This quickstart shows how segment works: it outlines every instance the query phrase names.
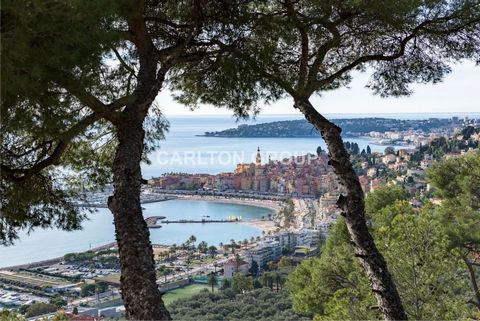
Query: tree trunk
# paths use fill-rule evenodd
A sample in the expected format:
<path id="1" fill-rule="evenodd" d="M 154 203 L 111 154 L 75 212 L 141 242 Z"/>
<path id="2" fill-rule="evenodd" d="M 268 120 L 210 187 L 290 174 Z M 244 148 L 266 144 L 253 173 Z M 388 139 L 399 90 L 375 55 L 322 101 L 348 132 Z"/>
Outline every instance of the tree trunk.
<path id="1" fill-rule="evenodd" d="M 469 272 L 469 275 L 470 281 L 474 295 L 475 301 L 471 301 L 479 310 L 480 308 L 480 291 L 477 282 L 475 269 L 470 261 L 467 256 L 463 257 L 463 259 L 465 263 Z"/>
<path id="2" fill-rule="evenodd" d="M 113 168 L 114 180 L 114 194 L 109 199 L 108 205 L 113 214 L 120 259 L 121 271 L 121 290 L 127 318 L 138 320 L 171 320 L 170 316 L 163 303 L 160 292 L 157 286 L 153 252 L 149 237 L 149 231 L 143 216 L 140 202 L 141 180 L 142 182 L 140 164 L 144 146 L 144 136 L 143 123 L 146 113 L 139 113 L 137 109 L 127 107 L 122 114 L 122 118 L 117 126 L 118 144 Z"/>
<path id="3" fill-rule="evenodd" d="M 350 161 L 350 157 L 343 144 L 340 128 L 329 121 L 319 113 L 307 99 L 296 99 L 293 107 L 298 109 L 304 114 L 305 118 L 319 130 L 328 147 L 330 159 L 329 163 L 333 168 L 341 184 L 346 190 L 346 196 L 341 195 L 337 203 L 345 217 L 346 223 L 355 251 L 355 255 L 359 258 L 369 280 L 380 309 L 384 316 L 385 320 L 407 320 L 406 315 L 394 282 L 383 257 L 376 247 L 366 224 L 365 213 L 364 195 L 357 176 Z"/>

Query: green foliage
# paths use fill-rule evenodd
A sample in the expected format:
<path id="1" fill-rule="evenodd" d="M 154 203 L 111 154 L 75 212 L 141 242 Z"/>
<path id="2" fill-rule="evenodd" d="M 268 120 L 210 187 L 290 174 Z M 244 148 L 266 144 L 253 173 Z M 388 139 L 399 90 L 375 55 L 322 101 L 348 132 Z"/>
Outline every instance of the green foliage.
<path id="1" fill-rule="evenodd" d="M 198 245 L 197 247 L 200 252 L 202 253 L 206 253 L 208 249 L 208 245 L 207 242 L 203 241 L 201 241 Z"/>
<path id="2" fill-rule="evenodd" d="M 81 221 L 86 217 L 69 202 L 74 198 L 81 200 L 85 192 L 106 183 L 110 178 L 107 168 L 111 165 L 111 143 L 99 141 L 110 130 L 104 122 L 98 122 L 95 126 L 81 123 L 86 119 L 90 120 L 88 110 L 72 95 L 61 88 L 58 84 L 59 79 L 66 80 L 65 74 L 75 73 L 76 81 L 83 86 L 92 89 L 100 80 L 104 68 L 102 61 L 105 49 L 117 43 L 119 37 L 108 28 L 117 7 L 114 0 L 100 3 L 79 0 L 63 3 L 30 0 L 26 1 L 6 1 L 2 3 L 1 128 L 2 173 L 0 186 L 2 218 L 0 237 L 1 244 L 9 244 L 16 238 L 20 229 L 32 230 L 37 227 L 53 226 L 67 230 L 79 229 Z M 58 160 L 51 161 L 49 156 L 65 148 L 63 144 L 77 135 Z M 63 161 L 63 170 L 59 171 L 42 164 L 49 162 L 54 164 Z"/>
<path id="3" fill-rule="evenodd" d="M 292 295 L 295 311 L 314 313 L 317 319 L 356 319 L 370 319 L 378 317 L 378 312 L 368 307 L 375 306 L 375 300 L 371 294 L 369 284 L 358 261 L 353 254 L 353 249 L 349 243 L 349 238 L 344 219 L 340 217 L 331 231 L 321 258 L 314 258 L 303 261 L 289 276 L 286 283 L 286 287 Z"/>
<path id="4" fill-rule="evenodd" d="M 70 320 L 68 316 L 63 312 L 58 312 L 60 313 L 56 313 L 51 320 L 52 321 L 68 321 Z"/>
<path id="5" fill-rule="evenodd" d="M 472 126 L 468 126 L 462 130 L 459 136 L 448 138 L 448 139 L 444 137 L 436 138 L 426 145 L 420 146 L 418 150 L 413 154 L 411 159 L 414 161 L 421 161 L 425 155 L 433 156 L 433 158 L 437 160 L 441 160 L 446 153 L 450 153 L 452 152 L 459 153 L 463 151 L 466 151 L 471 148 L 475 149 L 479 147 L 479 141 L 472 139 L 469 135 L 476 132 L 480 132 L 480 128 L 474 129 L 473 130 L 469 129 Z"/>
<path id="6" fill-rule="evenodd" d="M 285 202 L 284 207 L 280 210 L 279 214 L 283 219 L 284 224 L 287 228 L 293 218 L 293 214 L 295 209 L 295 206 L 292 200 L 291 199 L 287 199 Z"/>
<path id="7" fill-rule="evenodd" d="M 349 153 L 349 154 L 353 155 L 357 155 L 361 152 L 360 151 L 359 147 L 357 143 L 351 143 L 347 141 L 344 144 L 345 148 Z"/>
<path id="8" fill-rule="evenodd" d="M 293 3 L 292 7 L 288 8 L 289 2 L 272 2 L 267 5 L 255 4 L 237 5 L 234 17 L 230 17 L 226 33 L 235 30 L 247 30 L 237 42 L 229 42 L 233 37 L 222 37 L 224 47 L 231 49 L 229 54 L 218 55 L 182 72 L 172 83 L 173 88 L 182 90 L 178 100 L 191 106 L 203 102 L 230 108 L 239 116 L 258 111 L 255 103 L 260 99 L 271 101 L 279 98 L 286 94 L 304 97 L 345 86 L 351 81 L 352 70 L 374 70 L 369 86 L 376 94 L 398 96 L 411 94 L 410 83 L 439 82 L 450 70 L 449 64 L 451 60 L 466 59 L 478 60 L 480 43 L 477 37 L 480 10 L 476 4 L 469 1 L 402 2 L 392 0 L 372 3 L 357 1 L 333 1 L 323 2 L 302 0 Z M 351 30 L 344 34 L 343 29 Z"/>
<path id="9" fill-rule="evenodd" d="M 259 268 L 258 263 L 254 260 L 253 259 L 249 270 L 249 271 L 252 275 L 253 277 L 257 277 L 257 276 L 259 272 Z"/>
<path id="10" fill-rule="evenodd" d="M 293 265 L 293 262 L 291 258 L 284 256 L 282 256 L 279 261 L 277 265 L 279 269 L 280 268 L 289 267 Z"/>
<path id="11" fill-rule="evenodd" d="M 83 297 L 95 295 L 95 293 L 102 293 L 107 291 L 108 290 L 108 286 L 107 282 L 100 281 L 90 284 L 84 284 L 82 285 L 80 295 Z"/>
<path id="12" fill-rule="evenodd" d="M 405 199 L 405 193 L 402 188 L 393 187 L 380 189 L 370 194 L 367 200 L 372 218 L 373 232 L 377 246 L 384 256 L 395 281 L 408 317 L 412 319 L 455 319 L 472 317 L 473 311 L 467 304 L 469 297 L 469 289 L 465 275 L 463 264 L 452 250 L 448 230 L 445 223 L 431 205 L 426 205 L 422 210 L 414 210 Z M 324 250 L 319 259 L 308 259 L 301 263 L 289 277 L 286 285 L 292 295 L 295 310 L 314 313 L 317 320 L 346 319 L 375 319 L 381 317 L 375 309 L 376 303 L 361 267 L 354 255 L 344 219 L 340 218 L 331 231 Z"/>
<path id="13" fill-rule="evenodd" d="M 462 260 L 465 265 L 467 275 L 469 275 L 469 281 L 472 287 L 472 299 L 469 301 L 480 310 L 480 296 L 477 291 L 479 282 L 478 262 L 480 257 L 480 230 L 477 226 L 480 215 L 480 153 L 474 153 L 472 152 L 460 157 L 448 160 L 435 164 L 427 173 L 428 178 L 435 189 L 435 194 L 442 200 L 441 205 L 436 208 L 437 214 L 442 225 L 444 227 L 449 238 L 449 246 L 454 252 L 458 258 Z"/>
<path id="14" fill-rule="evenodd" d="M 449 234 L 454 246 L 468 248 L 480 252 L 480 229 L 473 228 L 477 223 L 480 216 L 480 153 L 476 152 L 465 155 L 454 159 L 450 159 L 436 164 L 428 171 L 427 176 L 434 188 L 436 195 L 443 200 L 439 210 L 444 224 L 448 229 Z"/>
<path id="15" fill-rule="evenodd" d="M 464 318 L 468 316 L 467 299 L 468 286 L 462 272 L 463 267 L 460 262 L 449 249 L 449 239 L 444 227 L 437 218 L 431 206 L 427 205 L 416 213 L 407 201 L 397 201 L 396 203 L 388 207 L 388 211 L 380 211 L 373 219 L 386 220 L 379 216 L 388 215 L 392 220 L 391 224 L 379 226 L 375 234 L 378 247 L 382 250 L 387 261 L 391 272 L 394 276 L 408 316 L 412 319 L 453 319 Z"/>
<path id="16" fill-rule="evenodd" d="M 231 288 L 232 284 L 232 283 L 229 279 L 225 278 L 225 280 L 224 278 L 221 284 L 221 290 L 225 290 Z"/>
<path id="17" fill-rule="evenodd" d="M 215 287 L 218 283 L 218 281 L 216 275 L 214 273 L 210 273 L 208 277 L 207 283 L 211 286 L 212 292 L 214 291 L 214 285 Z"/>
<path id="18" fill-rule="evenodd" d="M 47 303 L 40 302 L 38 303 L 34 303 L 29 306 L 26 312 L 25 317 L 28 318 L 36 316 L 53 312 L 57 311 L 57 307 L 55 305 Z"/>
<path id="19" fill-rule="evenodd" d="M 395 186 L 391 187 L 387 186 L 383 186 L 373 192 L 368 194 L 365 203 L 365 209 L 368 216 L 372 216 L 379 211 L 388 206 L 394 204 L 398 200 L 405 200 L 408 198 L 408 194 L 404 188 L 400 186 Z"/>
<path id="20" fill-rule="evenodd" d="M 67 305 L 67 302 L 62 296 L 58 295 L 49 300 L 49 304 L 50 303 L 54 305 L 58 308 L 60 308 Z"/>
<path id="21" fill-rule="evenodd" d="M 232 279 L 232 288 L 235 293 L 244 293 L 253 290 L 253 279 L 252 277 L 248 277 L 244 275 L 241 273 L 236 273 Z"/>
<path id="22" fill-rule="evenodd" d="M 1 311 L 0 309 L 0 320 L 9 321 L 25 321 L 25 318 L 21 315 L 13 311 L 7 310 L 2 309 Z"/>
<path id="23" fill-rule="evenodd" d="M 85 251 L 87 252 L 73 253 L 68 253 L 64 255 L 64 260 L 67 262 L 86 262 L 90 261 L 96 257 L 97 255 L 95 252 L 91 251 Z"/>
<path id="24" fill-rule="evenodd" d="M 163 277 L 164 277 L 166 283 L 167 279 L 167 276 L 172 274 L 174 270 L 173 269 L 168 267 L 165 265 L 161 265 L 157 270 L 158 274 Z"/>
<path id="25" fill-rule="evenodd" d="M 394 154 L 395 154 L 395 149 L 393 147 L 389 146 L 385 148 L 384 153 L 385 155 Z"/>
<path id="26" fill-rule="evenodd" d="M 244 321 L 283 321 L 288 320 L 297 321 L 310 319 L 308 315 L 304 316 L 296 313 L 292 311 L 290 299 L 285 291 L 275 292 L 264 288 L 258 289 L 242 294 L 232 294 L 227 291 L 223 291 L 212 293 L 204 293 L 198 294 L 190 298 L 177 300 L 169 306 L 169 310 L 174 320 L 197 321 L 215 320 Z"/>

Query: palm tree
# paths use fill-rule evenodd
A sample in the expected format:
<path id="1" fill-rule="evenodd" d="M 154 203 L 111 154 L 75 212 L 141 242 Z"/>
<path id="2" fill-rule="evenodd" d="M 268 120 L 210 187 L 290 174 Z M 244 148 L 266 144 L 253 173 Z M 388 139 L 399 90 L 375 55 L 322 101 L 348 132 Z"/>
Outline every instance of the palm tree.
<path id="1" fill-rule="evenodd" d="M 198 245 L 197 247 L 198 249 L 201 253 L 205 253 L 208 249 L 208 245 L 207 242 L 203 241 L 201 241 Z"/>
<path id="2" fill-rule="evenodd" d="M 264 272 L 266 273 L 263 273 L 261 277 L 263 286 L 266 287 L 270 285 L 271 274 L 268 272 Z"/>
<path id="3" fill-rule="evenodd" d="M 239 272 L 239 268 L 241 261 L 241 259 L 238 253 L 237 255 L 236 253 L 235 258 L 235 273 L 238 273 Z"/>
<path id="4" fill-rule="evenodd" d="M 175 253 L 178 249 L 178 247 L 175 243 L 171 245 L 171 250 Z"/>
<path id="5" fill-rule="evenodd" d="M 276 283 L 276 288 L 277 292 L 279 291 L 282 280 L 282 278 L 280 274 L 281 273 L 275 272 L 273 276 L 274 279 Z"/>
<path id="6" fill-rule="evenodd" d="M 168 251 L 169 255 L 170 256 L 175 254 L 176 253 L 176 249 L 172 247 L 170 247 Z"/>
<path id="7" fill-rule="evenodd" d="M 164 283 L 168 282 L 167 281 L 167 276 L 172 273 L 171 272 L 170 268 L 164 265 L 161 265 L 157 270 L 161 276 L 164 276 Z"/>
<path id="8" fill-rule="evenodd" d="M 191 254 L 190 253 L 187 257 L 187 259 L 185 261 L 187 271 L 187 275 L 189 275 L 189 269 L 191 262 L 192 264 L 193 255 Z"/>
<path id="9" fill-rule="evenodd" d="M 273 286 L 274 278 L 272 274 L 270 272 L 268 275 L 268 284 L 271 290 L 272 292 L 273 290 Z"/>
<path id="10" fill-rule="evenodd" d="M 195 243 L 197 239 L 194 235 L 191 235 L 188 240 L 189 243 L 193 245 L 193 249 L 195 249 Z"/>
<path id="11" fill-rule="evenodd" d="M 213 246 L 209 246 L 208 249 L 209 252 L 213 259 L 214 256 L 215 257 L 216 252 L 217 254 L 217 249 L 216 247 L 212 245 Z"/>
<path id="12" fill-rule="evenodd" d="M 218 283 L 217 279 L 214 273 L 210 273 L 208 279 L 208 284 L 211 285 L 212 289 L 212 292 L 214 292 L 214 285 L 215 287 Z"/>

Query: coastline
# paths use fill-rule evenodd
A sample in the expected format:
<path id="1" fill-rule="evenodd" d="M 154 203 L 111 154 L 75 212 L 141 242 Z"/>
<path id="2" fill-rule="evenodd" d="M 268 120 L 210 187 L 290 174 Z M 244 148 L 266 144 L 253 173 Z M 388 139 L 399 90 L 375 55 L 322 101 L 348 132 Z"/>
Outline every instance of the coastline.
<path id="1" fill-rule="evenodd" d="M 281 208 L 278 204 L 278 201 L 266 200 L 262 200 L 246 198 L 234 198 L 218 196 L 204 195 L 178 195 L 176 200 L 186 200 L 203 201 L 207 201 L 221 203 L 228 203 L 242 205 L 247 205 L 266 208 L 272 210 L 275 214 L 279 212 Z"/>
<path id="2" fill-rule="evenodd" d="M 172 200 L 184 200 L 205 201 L 221 203 L 228 203 L 242 205 L 246 205 L 265 208 L 272 210 L 272 217 L 281 209 L 278 201 L 266 200 L 234 198 L 204 195 L 180 195 L 167 199 L 150 201 L 149 203 Z M 0 270 L 6 270 L 37 267 L 42 265 L 58 263 L 63 260 L 63 256 L 40 260 L 21 264 L 0 267 Z M 277 228 L 273 220 L 253 220 L 249 221 L 239 221 L 231 224 L 237 223 L 250 226 L 258 229 L 266 234 L 275 231 Z M 95 251 L 112 247 L 116 247 L 116 242 L 112 242 L 90 249 Z M 155 248 L 169 248 L 169 245 L 161 244 L 151 244 Z M 103 206 L 95 206 L 100 208 Z"/>
<path id="3" fill-rule="evenodd" d="M 269 209 L 273 211 L 272 217 L 276 215 L 281 209 L 278 201 L 266 200 L 253 199 L 247 198 L 234 198 L 218 196 L 204 195 L 178 195 L 177 200 L 185 200 L 204 201 L 222 203 L 226 203 L 242 205 L 246 205 L 265 208 Z M 262 231 L 263 234 L 267 234 L 274 231 L 278 228 L 273 220 L 247 220 L 243 221 L 238 221 L 237 223 L 254 227 Z"/>
<path id="4" fill-rule="evenodd" d="M 250 226 L 260 229 L 262 232 L 262 234 L 268 234 L 277 230 L 278 227 L 276 226 L 274 221 L 272 220 L 265 220 L 263 221 L 259 220 L 256 220 L 252 221 L 240 221 L 237 223 Z"/>

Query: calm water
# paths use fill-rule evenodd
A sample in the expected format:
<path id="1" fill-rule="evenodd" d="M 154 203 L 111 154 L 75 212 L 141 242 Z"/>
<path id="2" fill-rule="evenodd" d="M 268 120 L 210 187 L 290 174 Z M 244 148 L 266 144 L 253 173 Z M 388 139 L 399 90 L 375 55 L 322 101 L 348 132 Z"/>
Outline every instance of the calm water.
<path id="1" fill-rule="evenodd" d="M 22 235 L 19 241 L 14 246 L 6 247 L 0 247 L 0 267 L 26 263 L 61 256 L 69 252 L 84 251 L 110 242 L 115 241 L 113 219 L 109 210 L 102 208 L 89 216 L 90 220 L 84 222 L 82 231 L 67 232 L 54 229 L 42 230 L 37 230 L 29 235 Z M 245 220 L 258 219 L 271 213 L 269 209 L 251 206 L 201 201 L 174 200 L 164 202 L 144 204 L 144 216 L 165 216 L 169 219 L 202 219 L 202 215 L 209 215 L 211 219 L 225 219 L 229 216 L 240 216 Z M 247 225 L 236 223 L 218 223 L 194 224 L 166 224 L 158 229 L 150 229 L 152 243 L 161 244 L 180 244 L 184 242 L 192 235 L 196 236 L 197 242 L 204 241 L 211 245 L 217 246 L 221 242 L 229 242 L 232 238 L 238 241 L 262 234 L 259 229 Z"/>
<path id="2" fill-rule="evenodd" d="M 215 117 L 168 117 L 171 125 L 170 131 L 166 135 L 166 140 L 161 142 L 158 150 L 150 155 L 151 165 L 143 165 L 143 174 L 146 179 L 170 172 L 203 173 L 215 174 L 222 172 L 232 172 L 237 164 L 243 162 L 254 162 L 257 148 L 260 147 L 263 162 L 267 162 L 269 155 L 274 161 L 292 156 L 298 156 L 316 152 L 317 146 L 327 149 L 324 141 L 320 138 L 238 138 L 204 137 L 195 135 L 202 135 L 207 131 L 218 131 L 234 127 L 245 123 L 249 124 L 296 119 L 301 119 L 301 117 L 287 116 L 261 116 L 254 120 L 237 122 L 234 118 L 226 116 L 219 116 Z M 376 145 L 371 139 L 355 138 L 345 138 L 346 141 L 358 143 L 360 150 L 365 149 L 367 145 L 371 146 L 372 151 L 383 151 L 386 146 Z M 363 115 L 363 117 L 381 117 L 385 115 Z M 343 118 L 358 117 L 358 115 L 342 115 Z M 389 114 L 393 118 L 400 118 L 395 115 Z M 334 114 L 332 118 L 340 118 Z"/>

